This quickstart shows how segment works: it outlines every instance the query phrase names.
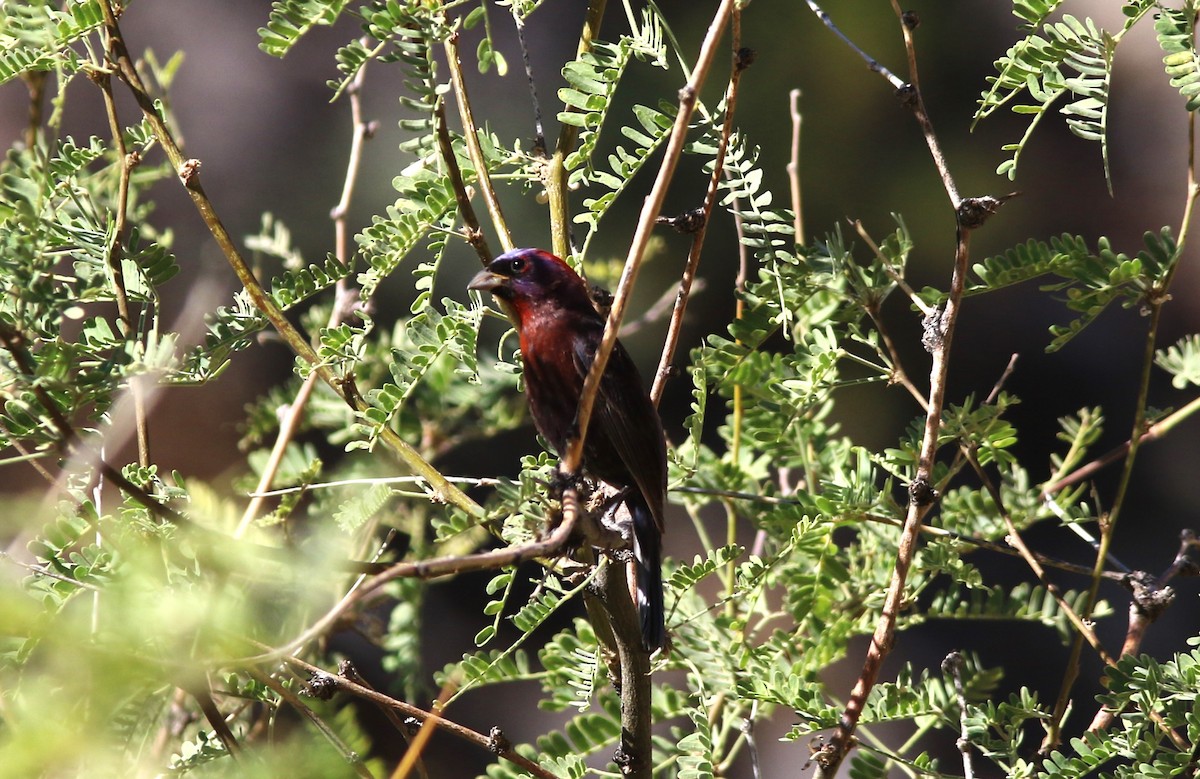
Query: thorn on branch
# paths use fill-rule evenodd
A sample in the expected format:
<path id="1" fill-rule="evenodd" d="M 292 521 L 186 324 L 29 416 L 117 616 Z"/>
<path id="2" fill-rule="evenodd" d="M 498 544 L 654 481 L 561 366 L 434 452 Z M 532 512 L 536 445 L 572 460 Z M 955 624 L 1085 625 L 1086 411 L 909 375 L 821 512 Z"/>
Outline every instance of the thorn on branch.
<path id="1" fill-rule="evenodd" d="M 656 218 L 655 223 L 668 225 L 677 232 L 684 234 L 694 234 L 700 231 L 706 225 L 706 216 L 704 207 L 698 207 L 673 217 L 660 216 Z"/>

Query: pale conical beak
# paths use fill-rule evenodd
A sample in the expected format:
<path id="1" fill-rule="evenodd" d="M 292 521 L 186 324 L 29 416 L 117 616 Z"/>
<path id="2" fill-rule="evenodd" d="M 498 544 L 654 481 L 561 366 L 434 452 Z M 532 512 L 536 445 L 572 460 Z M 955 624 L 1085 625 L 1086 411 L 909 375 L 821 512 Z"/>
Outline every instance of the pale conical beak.
<path id="1" fill-rule="evenodd" d="M 484 269 L 475 275 L 468 284 L 467 289 L 472 290 L 494 292 L 507 284 L 508 279 L 490 270 Z"/>

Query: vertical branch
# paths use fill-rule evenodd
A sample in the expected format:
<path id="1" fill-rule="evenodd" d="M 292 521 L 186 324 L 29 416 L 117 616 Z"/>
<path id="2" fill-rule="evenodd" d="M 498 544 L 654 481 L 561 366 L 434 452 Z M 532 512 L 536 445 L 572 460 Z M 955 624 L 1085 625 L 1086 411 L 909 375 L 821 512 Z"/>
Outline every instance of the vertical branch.
<path id="1" fill-rule="evenodd" d="M 129 304 L 123 269 L 123 248 L 126 240 L 128 203 L 131 171 L 140 163 L 140 155 L 128 153 L 112 90 L 110 73 L 106 71 L 94 74 L 93 79 L 102 91 L 108 122 L 116 151 L 119 170 L 118 192 L 112 239 L 107 258 L 113 284 L 121 333 L 124 338 L 135 338 L 136 327 Z M 144 386 L 139 376 L 134 376 L 129 379 L 129 388 L 134 404 L 136 435 L 139 465 L 147 468 L 150 464 L 148 423 Z M 106 36 L 105 46 L 109 59 L 116 62 L 111 33 Z"/>
<path id="2" fill-rule="evenodd" d="M 1085 618 L 1089 616 L 1097 600 L 1101 572 L 1108 555 L 1116 523 L 1126 500 L 1136 457 L 1143 443 L 1153 439 L 1156 426 L 1147 426 L 1146 411 L 1158 329 L 1163 306 L 1169 298 L 1168 290 L 1179 261 L 1175 261 L 1162 280 L 1147 293 L 1146 303 L 1150 311 L 1149 323 L 1145 339 L 1141 373 L 1130 438 L 1124 449 L 1124 461 L 1112 509 L 1100 525 L 1101 537 L 1086 603 Z M 1077 635 L 1072 645 L 1063 681 L 1041 750 L 1047 752 L 1061 741 L 1058 727 L 1068 704 L 1070 688 L 1077 676 L 1082 637 Z M 1179 229 L 1177 249 L 1181 254 L 1188 235 L 1200 186 L 1197 180 L 1195 158 L 1196 126 L 1194 113 L 1188 112 L 1188 150 L 1187 183 L 1184 210 Z M 1112 461 L 1101 458 L 1044 489 L 1043 494 L 1048 496 L 1058 489 L 1077 480 L 1094 465 Z M 1098 726 L 1099 719 L 1092 726 Z"/>
<path id="3" fill-rule="evenodd" d="M 510 9 L 516 32 L 531 99 L 532 107 L 534 114 L 535 136 L 535 154 L 544 155 L 546 148 L 542 114 L 525 35 L 525 22 L 519 11 L 517 3 L 510 3 Z"/>
<path id="4" fill-rule="evenodd" d="M 470 200 L 470 196 L 464 181 L 453 146 L 446 120 L 444 101 L 439 99 L 435 112 L 439 150 L 454 192 L 459 213 L 462 218 L 467 241 L 474 247 L 481 262 L 485 266 L 490 262 L 493 256 Z"/>
<path id="5" fill-rule="evenodd" d="M 892 0 L 892 6 L 899 19 L 908 60 L 910 83 L 905 83 L 859 48 L 842 33 L 814 0 L 807 0 L 809 6 L 822 22 L 865 60 L 872 71 L 880 73 L 895 89 L 897 97 L 912 111 L 922 131 L 956 216 L 956 244 L 949 294 L 943 310 L 931 312 L 925 319 L 923 343 L 931 354 L 930 387 L 926 417 L 916 472 L 908 487 L 910 498 L 906 517 L 898 544 L 896 560 L 882 610 L 861 670 L 836 729 L 829 742 L 816 756 L 819 779 L 833 777 L 852 745 L 852 737 L 883 663 L 894 645 L 896 623 L 903 600 L 906 581 L 914 557 L 923 520 L 938 498 L 931 477 L 937 451 L 953 335 L 962 299 L 968 267 L 971 230 L 981 227 L 1003 202 L 991 197 L 960 198 L 926 109 L 918 86 L 916 60 L 912 32 L 920 22 L 915 13 L 901 11 L 896 0 Z"/>
<path id="6" fill-rule="evenodd" d="M 620 745 L 615 758 L 622 775 L 631 779 L 650 779 L 653 767 L 651 733 L 651 693 L 649 656 L 642 645 L 640 621 L 633 601 L 630 597 L 625 572 L 625 566 L 609 562 L 602 565 L 597 575 L 597 586 L 607 610 L 620 663 L 621 723 Z"/>
<path id="7" fill-rule="evenodd" d="M 943 661 L 941 667 L 944 673 L 951 677 L 959 709 L 960 729 L 960 735 L 957 741 L 957 746 L 961 755 L 964 772 L 964 779 L 975 779 L 971 750 L 971 743 L 968 737 L 968 721 L 967 702 L 962 677 L 962 670 L 964 663 L 964 659 L 958 651 L 952 651 Z"/>
<path id="8" fill-rule="evenodd" d="M 806 244 L 806 240 L 803 216 L 802 193 L 800 171 L 800 153 L 802 114 L 799 109 L 799 101 L 801 94 L 800 89 L 792 89 L 789 94 L 789 111 L 792 129 L 791 140 L 791 153 L 790 160 L 786 168 L 789 177 L 791 200 L 794 217 L 793 224 L 795 245 L 802 246 Z"/>
<path id="9" fill-rule="evenodd" d="M 463 134 L 470 159 L 475 169 L 477 181 L 493 224 L 505 252 L 514 249 L 515 245 L 504 218 L 498 198 L 494 190 L 478 138 L 478 133 L 464 79 L 458 52 L 459 35 L 455 32 L 447 40 L 444 45 L 454 91 L 460 116 L 463 126 Z"/>
<path id="10" fill-rule="evenodd" d="M 566 157 L 573 151 L 578 135 L 578 127 L 562 123 L 555 149 L 547 163 L 545 184 L 550 214 L 552 251 L 555 255 L 565 258 L 571 254 L 568 184 L 565 163 Z M 591 50 L 593 40 L 597 37 L 606 6 L 606 0 L 589 0 L 576 54 L 576 58 Z"/>
<path id="11" fill-rule="evenodd" d="M 47 76 L 46 71 L 29 71 L 21 74 L 21 78 L 25 82 L 29 95 L 28 119 L 24 133 L 24 141 L 26 149 L 31 150 L 35 148 L 43 119 L 45 87 Z"/>

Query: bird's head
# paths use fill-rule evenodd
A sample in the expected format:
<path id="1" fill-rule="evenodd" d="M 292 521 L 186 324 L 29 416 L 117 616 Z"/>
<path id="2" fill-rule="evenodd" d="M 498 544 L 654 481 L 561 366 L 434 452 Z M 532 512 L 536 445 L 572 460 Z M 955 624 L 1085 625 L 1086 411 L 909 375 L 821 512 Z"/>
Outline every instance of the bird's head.
<path id="1" fill-rule="evenodd" d="M 468 289 L 491 292 L 499 301 L 504 311 L 518 327 L 548 308 L 594 313 L 586 283 L 565 261 L 549 253 L 535 248 L 524 248 L 509 251 L 495 258 L 469 282 Z"/>

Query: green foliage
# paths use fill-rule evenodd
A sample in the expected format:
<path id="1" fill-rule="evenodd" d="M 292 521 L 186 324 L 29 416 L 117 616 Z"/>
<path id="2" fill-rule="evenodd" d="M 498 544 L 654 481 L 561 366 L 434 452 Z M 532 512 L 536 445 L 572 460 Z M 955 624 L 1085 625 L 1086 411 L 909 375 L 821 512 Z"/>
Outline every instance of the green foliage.
<path id="1" fill-rule="evenodd" d="M 348 4 L 348 0 L 276 0 L 272 5 L 269 20 L 266 27 L 259 29 L 260 49 L 273 56 L 282 57 L 314 26 L 333 24 Z"/>
<path id="2" fill-rule="evenodd" d="M 1154 24 L 1159 44 L 1164 53 L 1163 62 L 1172 87 L 1178 89 L 1186 102 L 1185 107 L 1189 112 L 1200 108 L 1200 55 L 1197 51 L 1195 39 L 1195 28 L 1196 8 L 1193 2 L 1186 2 L 1182 8 L 1161 7 Z"/>
<path id="3" fill-rule="evenodd" d="M 0 85 L 24 73 L 53 70 L 59 68 L 72 73 L 80 68 L 84 59 L 70 46 L 103 25 L 103 18 L 99 0 L 76 1 L 60 4 L 43 0 L 27 0 L 21 3 L 6 3 L 0 7 Z"/>
<path id="4" fill-rule="evenodd" d="M 1081 315 L 1068 324 L 1051 326 L 1050 331 L 1054 337 L 1047 348 L 1050 353 L 1062 348 L 1100 315 L 1113 301 L 1120 301 L 1125 308 L 1146 305 L 1159 292 L 1160 286 L 1169 276 L 1179 257 L 1179 247 L 1168 226 L 1156 233 L 1148 232 L 1144 235 L 1145 248 L 1134 257 L 1115 251 L 1107 238 L 1100 238 L 1094 253 L 1083 237 L 1064 234 L 1047 242 L 1031 240 L 974 266 L 973 270 L 980 281 L 969 287 L 968 294 L 977 294 L 1047 275 L 1052 275 L 1064 280 L 1045 284 L 1044 290 L 1064 293 L 1067 308 Z M 940 293 L 927 291 L 923 296 L 929 301 L 939 299 Z"/>
<path id="5" fill-rule="evenodd" d="M 1192 334 L 1181 339 L 1175 344 L 1165 349 L 1157 351 L 1155 355 L 1155 363 L 1172 375 L 1172 385 L 1181 390 L 1189 385 L 1200 385 L 1200 335 Z"/>
<path id="6" fill-rule="evenodd" d="M 1124 4 L 1126 19 L 1122 29 L 1114 34 L 1099 27 L 1089 18 L 1081 20 L 1066 13 L 1059 22 L 1045 22 L 1059 2 L 1014 2 L 1014 14 L 1028 22 L 1028 34 L 1010 48 L 1006 54 L 995 62 L 996 75 L 988 78 L 990 88 L 983 92 L 974 119 L 975 123 L 1023 95 L 1028 95 L 1029 103 L 1012 103 L 1012 113 L 1033 117 L 1019 141 L 1003 146 L 1011 155 L 996 171 L 1015 180 L 1019 159 L 1034 131 L 1054 103 L 1065 97 L 1069 101 L 1059 109 L 1072 133 L 1084 139 L 1100 143 L 1105 179 L 1112 188 L 1109 166 L 1107 120 L 1114 55 L 1121 38 L 1155 4 L 1147 0 L 1134 0 Z"/>

